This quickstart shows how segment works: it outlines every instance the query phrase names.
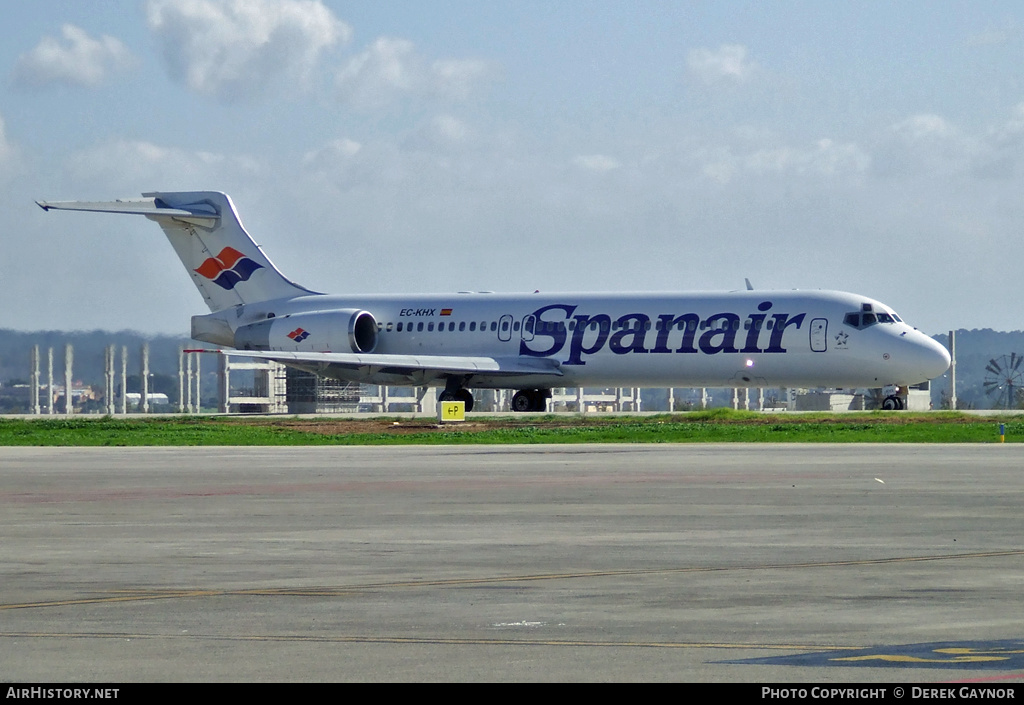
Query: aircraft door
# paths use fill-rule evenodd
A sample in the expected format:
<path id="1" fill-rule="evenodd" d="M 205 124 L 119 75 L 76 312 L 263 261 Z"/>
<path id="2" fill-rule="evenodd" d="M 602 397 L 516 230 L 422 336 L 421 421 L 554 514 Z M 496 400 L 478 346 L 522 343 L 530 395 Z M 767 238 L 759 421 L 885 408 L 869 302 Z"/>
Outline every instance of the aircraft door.
<path id="1" fill-rule="evenodd" d="M 810 330 L 810 347 L 813 352 L 825 352 L 827 349 L 827 319 L 820 318 L 816 318 L 811 321 Z"/>
<path id="2" fill-rule="evenodd" d="M 506 342 L 511 339 L 512 325 L 512 316 L 507 314 L 500 317 L 498 324 L 498 339 L 501 341 Z"/>

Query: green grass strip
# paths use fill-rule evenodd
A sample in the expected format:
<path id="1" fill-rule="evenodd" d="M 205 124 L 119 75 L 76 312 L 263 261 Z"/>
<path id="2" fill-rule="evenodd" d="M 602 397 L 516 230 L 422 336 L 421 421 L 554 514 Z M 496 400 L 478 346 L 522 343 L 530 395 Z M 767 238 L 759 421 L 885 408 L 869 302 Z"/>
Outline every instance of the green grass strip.
<path id="1" fill-rule="evenodd" d="M 921 414 L 873 412 L 853 414 L 769 414 L 720 410 L 645 417 L 584 417 L 557 415 L 534 417 L 471 418 L 466 424 L 438 428 L 432 419 L 404 419 L 348 420 L 335 417 L 322 419 L 213 417 L 188 416 L 129 419 L 98 417 L 0 419 L 0 446 L 212 446 L 476 444 L 781 442 L 812 443 L 999 443 L 999 423 L 1005 424 L 1006 443 L 1024 442 L 1024 416 L 986 417 L 940 412 Z"/>

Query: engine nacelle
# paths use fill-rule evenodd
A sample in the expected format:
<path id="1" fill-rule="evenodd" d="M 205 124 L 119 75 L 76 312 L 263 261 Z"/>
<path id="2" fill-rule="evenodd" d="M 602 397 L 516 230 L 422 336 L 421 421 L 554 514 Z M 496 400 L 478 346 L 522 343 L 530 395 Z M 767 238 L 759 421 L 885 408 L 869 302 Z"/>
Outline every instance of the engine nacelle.
<path id="1" fill-rule="evenodd" d="M 375 350 L 378 338 L 378 327 L 373 315 L 366 311 L 354 309 L 344 309 L 298 313 L 276 317 L 238 328 L 234 335 L 235 348 L 242 350 L 262 350 L 371 353 Z"/>

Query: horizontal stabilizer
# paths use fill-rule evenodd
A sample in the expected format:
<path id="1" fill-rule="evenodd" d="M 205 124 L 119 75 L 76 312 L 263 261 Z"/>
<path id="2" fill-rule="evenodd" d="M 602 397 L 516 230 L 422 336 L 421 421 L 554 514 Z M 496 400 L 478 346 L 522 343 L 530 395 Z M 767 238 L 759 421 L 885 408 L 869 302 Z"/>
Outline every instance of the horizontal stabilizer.
<path id="1" fill-rule="evenodd" d="M 113 214 L 143 215 L 160 226 L 211 311 L 219 311 L 250 303 L 304 296 L 317 293 L 298 285 L 283 276 L 243 227 L 231 199 L 225 193 L 209 191 L 191 192 L 148 192 L 141 194 L 143 198 L 108 201 L 36 201 L 45 211 L 56 210 L 79 211 Z"/>
<path id="2" fill-rule="evenodd" d="M 213 208 L 205 204 L 196 204 L 188 208 L 169 207 L 155 198 L 91 202 L 83 201 L 61 201 L 57 202 L 35 201 L 44 211 L 55 210 L 63 210 L 142 215 L 152 217 L 163 217 L 210 225 L 221 217 Z"/>

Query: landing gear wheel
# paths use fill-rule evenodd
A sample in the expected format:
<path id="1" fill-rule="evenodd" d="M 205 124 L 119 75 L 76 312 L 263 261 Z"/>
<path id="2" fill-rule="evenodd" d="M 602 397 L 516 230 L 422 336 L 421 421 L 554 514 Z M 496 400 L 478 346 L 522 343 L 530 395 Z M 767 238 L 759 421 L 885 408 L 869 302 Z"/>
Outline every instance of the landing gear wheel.
<path id="1" fill-rule="evenodd" d="M 882 409 L 887 411 L 902 410 L 904 406 L 902 399 L 896 395 L 890 395 L 883 400 Z"/>
<path id="2" fill-rule="evenodd" d="M 463 388 L 456 391 L 454 395 L 456 401 L 463 401 L 465 404 L 465 410 L 467 413 L 473 411 L 474 402 L 474 398 L 472 394 L 469 390 Z"/>
<path id="3" fill-rule="evenodd" d="M 532 393 L 526 390 L 520 390 L 513 396 L 510 404 L 513 411 L 518 412 L 526 412 L 534 410 L 534 402 Z"/>
<path id="4" fill-rule="evenodd" d="M 438 402 L 445 403 L 443 402 L 461 401 L 465 403 L 465 412 L 471 412 L 474 405 L 474 399 L 472 394 L 468 389 L 461 388 L 454 391 L 445 390 L 440 393 L 437 398 Z"/>
<path id="5" fill-rule="evenodd" d="M 550 390 L 533 389 L 531 390 L 519 390 L 513 397 L 510 403 L 511 409 L 516 412 L 543 412 L 547 410 L 547 400 L 550 396 Z"/>

